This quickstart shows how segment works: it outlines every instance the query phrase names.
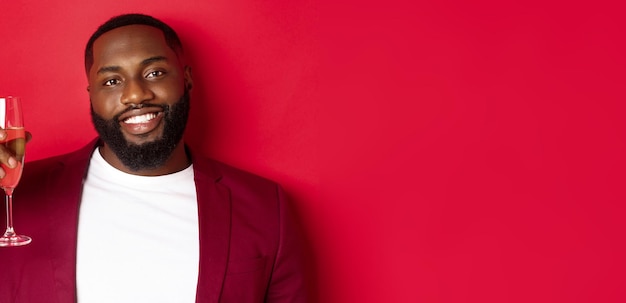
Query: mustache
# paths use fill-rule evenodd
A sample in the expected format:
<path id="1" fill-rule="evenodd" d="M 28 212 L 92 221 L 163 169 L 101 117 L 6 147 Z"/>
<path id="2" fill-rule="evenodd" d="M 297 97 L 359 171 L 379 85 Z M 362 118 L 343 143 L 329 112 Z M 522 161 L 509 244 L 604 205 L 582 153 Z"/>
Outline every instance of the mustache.
<path id="1" fill-rule="evenodd" d="M 168 107 L 167 105 L 163 105 L 147 103 L 141 103 L 139 104 L 131 103 L 126 110 L 123 111 L 126 112 L 127 112 L 134 109 L 140 109 L 146 107 L 159 107 L 164 108 Z"/>
<path id="2" fill-rule="evenodd" d="M 154 107 L 159 108 L 166 112 L 169 110 L 170 106 L 168 105 L 162 105 L 156 104 L 144 103 L 136 104 L 132 103 L 125 109 L 114 116 L 112 120 L 114 121 L 118 121 L 121 116 L 122 115 L 130 111 L 137 109 Z"/>

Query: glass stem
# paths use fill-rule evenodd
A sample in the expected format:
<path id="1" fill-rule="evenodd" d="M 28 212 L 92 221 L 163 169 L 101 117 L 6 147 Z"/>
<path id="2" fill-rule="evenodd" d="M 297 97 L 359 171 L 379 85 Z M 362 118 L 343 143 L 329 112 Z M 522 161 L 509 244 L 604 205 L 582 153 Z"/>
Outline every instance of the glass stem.
<path id="1" fill-rule="evenodd" d="M 5 189 L 6 219 L 7 228 L 4 234 L 5 237 L 10 237 L 15 236 L 14 227 L 13 229 L 13 224 L 12 207 L 13 209 L 12 200 L 12 196 L 13 190 L 12 188 L 8 188 L 6 189 Z"/>

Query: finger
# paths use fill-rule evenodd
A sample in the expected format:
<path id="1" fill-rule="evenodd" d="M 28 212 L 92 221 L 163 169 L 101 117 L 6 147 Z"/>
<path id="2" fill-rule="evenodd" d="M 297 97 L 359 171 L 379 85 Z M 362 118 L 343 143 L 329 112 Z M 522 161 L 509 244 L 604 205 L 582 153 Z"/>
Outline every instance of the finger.
<path id="1" fill-rule="evenodd" d="M 0 145 L 0 164 L 4 165 L 10 168 L 15 168 L 17 161 L 11 151 L 7 149 L 4 145 Z"/>
<path id="2" fill-rule="evenodd" d="M 2 141 L 6 138 L 7 134 L 5 130 L 1 128 L 0 129 L 0 141 Z M 2 177 L 3 179 L 6 174 L 6 173 L 2 167 L 0 165 L 0 180 Z M 0 145 L 0 149 L 4 148 L 2 147 L 4 146 Z"/>
<path id="3" fill-rule="evenodd" d="M 15 158 L 12 152 L 8 149 L 6 147 L 4 144 L 0 144 L 0 164 L 4 165 L 10 168 L 14 168 L 17 164 L 17 160 Z M 0 141 L 6 140 L 7 134 L 5 130 L 0 128 Z M 4 169 L 0 174 L 0 178 L 4 177 L 5 174 Z"/>

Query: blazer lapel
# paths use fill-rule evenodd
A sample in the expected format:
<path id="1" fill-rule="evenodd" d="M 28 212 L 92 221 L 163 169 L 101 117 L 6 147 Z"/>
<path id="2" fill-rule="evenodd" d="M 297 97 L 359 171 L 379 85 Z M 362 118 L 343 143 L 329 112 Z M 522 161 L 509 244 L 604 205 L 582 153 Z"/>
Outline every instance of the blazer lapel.
<path id="1" fill-rule="evenodd" d="M 231 203 L 230 192 L 228 188 L 219 183 L 220 176 L 212 163 L 203 159 L 193 160 L 198 205 L 200 250 L 199 275 L 197 289 L 196 302 L 207 302 L 215 303 L 219 302 L 227 266 L 230 241 L 231 211 Z"/>
<path id="2" fill-rule="evenodd" d="M 49 218 L 50 226 L 50 236 L 47 240 L 54 272 L 55 285 L 58 302 L 76 302 L 76 259 L 78 216 L 83 184 L 90 157 L 95 147 L 95 141 L 84 148 L 59 162 L 58 168 L 49 175 L 50 183 L 48 199 L 49 213 L 53 215 Z"/>

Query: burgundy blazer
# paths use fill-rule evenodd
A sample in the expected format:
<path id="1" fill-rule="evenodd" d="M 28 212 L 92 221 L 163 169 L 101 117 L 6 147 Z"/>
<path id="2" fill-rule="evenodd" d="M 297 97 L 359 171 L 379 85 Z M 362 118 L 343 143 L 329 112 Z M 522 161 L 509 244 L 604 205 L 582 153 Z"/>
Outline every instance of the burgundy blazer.
<path id="1" fill-rule="evenodd" d="M 293 217 L 280 187 L 271 181 L 239 170 L 213 160 L 192 156 L 198 203 L 199 221 L 200 255 L 196 302 L 306 302 L 303 278 L 303 269 L 300 240 Z M 95 140 L 84 148 L 69 154 L 27 163 L 20 183 L 14 193 L 14 219 L 16 231 L 33 237 L 32 243 L 22 247 L 0 248 L 0 302 L 21 303 L 39 302 L 54 303 L 76 302 L 76 259 L 78 214 L 82 189 L 91 155 L 99 142 Z"/>

